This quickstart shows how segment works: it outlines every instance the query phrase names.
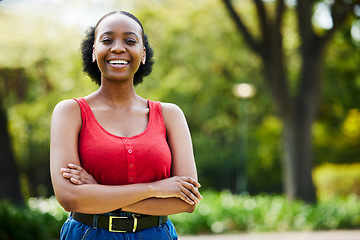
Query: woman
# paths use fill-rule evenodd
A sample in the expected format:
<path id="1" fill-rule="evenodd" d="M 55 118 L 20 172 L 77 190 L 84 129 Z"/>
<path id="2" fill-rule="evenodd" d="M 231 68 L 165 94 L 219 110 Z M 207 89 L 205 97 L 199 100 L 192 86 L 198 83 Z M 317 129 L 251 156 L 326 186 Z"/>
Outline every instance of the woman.
<path id="1" fill-rule="evenodd" d="M 72 212 L 61 231 L 61 239 L 177 239 L 176 231 L 167 215 L 185 212 L 193 212 L 196 205 L 202 197 L 198 191 L 197 175 L 189 130 L 183 113 L 176 105 L 151 101 L 142 98 L 136 94 L 134 86 L 142 81 L 143 77 L 151 73 L 152 61 L 152 52 L 140 21 L 128 12 L 116 11 L 108 14 L 101 18 L 95 27 L 90 29 L 82 45 L 84 71 L 100 86 L 98 90 L 83 98 L 62 101 L 55 108 L 52 116 L 50 165 L 52 180 L 56 197 L 65 210 Z"/>

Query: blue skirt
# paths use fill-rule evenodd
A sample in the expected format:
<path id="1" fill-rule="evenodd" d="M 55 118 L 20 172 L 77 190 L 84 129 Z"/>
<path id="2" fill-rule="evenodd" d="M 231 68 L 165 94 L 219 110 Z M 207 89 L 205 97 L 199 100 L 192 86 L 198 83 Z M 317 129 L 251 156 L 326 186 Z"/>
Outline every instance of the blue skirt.
<path id="1" fill-rule="evenodd" d="M 135 233 L 129 232 L 125 233 L 119 232 L 110 232 L 106 229 L 101 228 L 97 228 L 89 225 L 86 225 L 75 220 L 70 216 L 66 221 L 63 226 L 60 233 L 60 239 L 63 240 L 177 240 L 178 238 L 176 231 L 171 221 L 169 220 L 163 224 L 150 228 L 134 232 Z"/>

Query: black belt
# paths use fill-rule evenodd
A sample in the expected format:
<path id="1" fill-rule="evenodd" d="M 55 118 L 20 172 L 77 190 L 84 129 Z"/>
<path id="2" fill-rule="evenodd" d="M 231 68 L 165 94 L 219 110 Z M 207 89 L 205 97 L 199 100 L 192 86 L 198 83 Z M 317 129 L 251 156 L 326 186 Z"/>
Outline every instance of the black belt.
<path id="1" fill-rule="evenodd" d="M 110 216 L 99 215 L 78 213 L 73 211 L 72 218 L 77 221 L 84 224 L 89 225 L 96 227 L 107 229 L 111 232 L 133 232 L 157 226 L 164 223 L 168 220 L 168 216 L 151 216 L 145 215 L 145 216 L 133 214 L 132 217 Z M 98 217 L 97 226 L 96 226 L 96 219 L 94 222 L 94 217 Z"/>

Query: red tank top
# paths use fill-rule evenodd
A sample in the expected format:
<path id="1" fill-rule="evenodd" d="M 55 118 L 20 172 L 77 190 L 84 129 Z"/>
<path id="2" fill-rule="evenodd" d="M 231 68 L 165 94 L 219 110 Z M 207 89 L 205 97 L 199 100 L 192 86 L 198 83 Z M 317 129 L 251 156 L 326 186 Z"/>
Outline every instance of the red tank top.
<path id="1" fill-rule="evenodd" d="M 78 102 L 81 110 L 82 125 L 79 137 L 78 148 L 81 165 L 86 171 L 94 177 L 99 184 L 110 185 L 124 185 L 128 184 L 152 182 L 170 177 L 172 155 L 166 139 L 166 130 L 161 110 L 160 102 L 155 102 L 148 100 L 149 112 L 149 117 L 148 124 L 145 131 L 137 135 L 130 137 L 123 137 L 112 134 L 104 129 L 97 121 L 90 107 L 84 98 L 73 99 Z"/>

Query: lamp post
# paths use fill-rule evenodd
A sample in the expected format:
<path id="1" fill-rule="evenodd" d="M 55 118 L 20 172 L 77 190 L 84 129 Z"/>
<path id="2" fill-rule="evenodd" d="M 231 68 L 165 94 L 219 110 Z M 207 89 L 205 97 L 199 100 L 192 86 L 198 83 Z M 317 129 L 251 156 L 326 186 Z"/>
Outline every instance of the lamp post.
<path id="1" fill-rule="evenodd" d="M 239 193 L 247 191 L 246 165 L 247 157 L 248 140 L 249 124 L 249 99 L 255 95 L 256 91 L 255 87 L 253 85 L 245 83 L 235 84 L 233 90 L 233 94 L 238 98 L 242 99 L 242 101 L 239 101 L 238 108 L 238 113 L 239 119 L 237 125 L 237 133 L 239 141 L 239 147 L 238 160 L 236 166 L 236 182 L 235 186 L 236 188 L 236 192 Z"/>

